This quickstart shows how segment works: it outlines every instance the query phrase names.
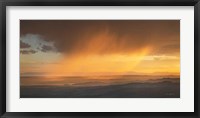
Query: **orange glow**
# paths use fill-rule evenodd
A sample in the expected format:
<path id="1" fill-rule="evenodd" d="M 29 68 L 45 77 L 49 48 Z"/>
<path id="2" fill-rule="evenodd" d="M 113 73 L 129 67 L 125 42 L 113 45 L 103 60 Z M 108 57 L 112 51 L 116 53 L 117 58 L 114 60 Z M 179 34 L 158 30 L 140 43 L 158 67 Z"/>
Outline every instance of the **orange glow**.
<path id="1" fill-rule="evenodd" d="M 21 73 L 32 73 L 32 75 L 40 73 L 47 76 L 78 76 L 107 75 L 118 74 L 116 75 L 136 74 L 147 75 L 145 74 L 158 75 L 179 75 L 180 69 L 180 58 L 179 22 L 172 23 L 161 23 L 164 21 L 160 21 L 158 25 L 157 22 L 159 21 L 154 21 L 153 25 L 151 25 L 152 21 L 148 21 L 146 25 L 143 24 L 144 21 L 134 21 L 130 28 L 128 22 L 124 21 L 125 23 L 123 27 L 124 30 L 121 29 L 121 24 L 118 23 L 114 25 L 113 24 L 110 20 L 110 25 L 106 25 L 100 28 L 101 23 L 94 28 L 89 29 L 90 25 L 84 27 L 84 28 L 80 26 L 74 27 L 75 23 L 68 29 L 68 27 L 64 28 L 62 25 L 60 32 L 52 30 L 51 31 L 41 30 L 41 32 L 48 32 L 43 34 L 49 35 L 49 40 L 57 44 L 54 48 L 58 48 L 58 51 L 52 52 L 47 52 L 51 49 L 47 46 L 42 53 L 41 47 L 37 48 L 35 46 L 36 41 L 25 39 L 24 40 L 31 44 L 32 42 L 32 48 L 39 52 L 35 54 L 20 54 L 20 67 Z M 70 23 L 65 26 L 70 26 Z M 58 56 L 57 52 L 58 53 L 62 56 Z M 140 25 L 137 23 L 141 23 Z M 73 30 L 73 32 L 69 31 Z M 56 34 L 55 36 L 52 34 Z M 43 45 L 49 44 L 47 43 Z M 35 30 L 38 31 L 39 29 Z"/>
<path id="2" fill-rule="evenodd" d="M 82 55 L 80 56 L 64 57 L 64 59 L 57 65 L 45 68 L 45 70 L 49 72 L 50 75 L 91 75 L 89 74 L 96 75 L 103 74 L 116 73 L 120 74 L 126 72 L 134 71 L 135 70 L 135 66 L 140 63 L 140 62 L 148 52 L 149 50 L 149 48 L 144 48 L 143 50 L 136 52 L 132 54 L 122 55 L 118 54 L 106 55 L 85 55 L 87 56 Z"/>
<path id="3" fill-rule="evenodd" d="M 120 48 L 124 48 L 123 41 L 120 46 L 115 44 L 116 37 L 113 35 L 108 33 L 108 31 L 104 31 L 88 40 L 87 44 L 78 43 L 76 47 L 82 50 L 75 50 L 73 54 L 64 56 L 62 60 L 56 65 L 52 66 L 48 66 L 43 69 L 44 70 L 50 74 L 48 75 L 63 75 L 67 76 L 76 75 L 92 75 L 107 74 L 111 74 L 111 73 L 115 74 L 119 74 L 127 72 L 130 72 L 135 70 L 135 66 L 140 63 L 140 61 L 151 51 L 150 47 L 145 47 L 141 49 L 139 49 L 135 51 L 127 51 L 127 53 L 124 53 L 120 52 Z M 119 53 L 113 53 L 109 54 L 108 50 L 109 51 L 113 51 L 115 52 L 117 49 Z M 83 48 L 79 48 L 77 47 L 82 47 Z"/>

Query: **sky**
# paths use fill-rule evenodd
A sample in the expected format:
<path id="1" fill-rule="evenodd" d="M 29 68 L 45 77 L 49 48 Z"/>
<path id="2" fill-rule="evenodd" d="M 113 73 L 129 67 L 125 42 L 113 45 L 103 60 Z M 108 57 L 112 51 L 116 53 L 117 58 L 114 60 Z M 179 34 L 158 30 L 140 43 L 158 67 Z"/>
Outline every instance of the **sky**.
<path id="1" fill-rule="evenodd" d="M 125 75 L 130 74 L 134 75 L 138 74 L 145 75 L 143 74 L 158 75 L 179 75 L 180 71 L 180 20 L 20 20 L 20 70 L 21 76 L 35 76 L 39 75 L 48 76 L 71 76 L 106 75 L 116 75 L 114 74 Z"/>

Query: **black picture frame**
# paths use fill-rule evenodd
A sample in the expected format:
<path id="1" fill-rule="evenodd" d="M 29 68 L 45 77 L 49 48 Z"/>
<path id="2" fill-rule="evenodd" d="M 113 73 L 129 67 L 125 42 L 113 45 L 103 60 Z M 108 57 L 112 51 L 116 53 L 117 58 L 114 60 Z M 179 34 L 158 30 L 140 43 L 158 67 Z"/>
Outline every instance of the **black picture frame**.
<path id="1" fill-rule="evenodd" d="M 1 38 L 0 43 L 0 63 L 1 67 L 0 76 L 0 116 L 3 118 L 19 118 L 26 117 L 30 118 L 37 117 L 46 117 L 50 118 L 65 117 L 70 118 L 91 117 L 100 117 L 105 118 L 109 117 L 124 118 L 200 118 L 200 91 L 199 71 L 199 53 L 200 45 L 199 40 L 200 32 L 199 34 L 200 24 L 200 4 L 199 0 L 0 0 L 0 34 Z M 194 6 L 194 63 L 194 103 L 194 112 L 6 112 L 6 55 L 6 6 Z"/>

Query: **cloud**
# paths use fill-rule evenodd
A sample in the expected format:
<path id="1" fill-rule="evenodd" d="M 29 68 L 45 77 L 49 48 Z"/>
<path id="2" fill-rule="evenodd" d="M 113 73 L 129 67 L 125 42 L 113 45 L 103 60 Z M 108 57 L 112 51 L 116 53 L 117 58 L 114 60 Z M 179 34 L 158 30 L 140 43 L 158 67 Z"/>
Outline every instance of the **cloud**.
<path id="1" fill-rule="evenodd" d="M 40 36 L 42 35 L 34 34 L 27 34 L 21 37 L 20 38 L 20 50 L 22 50 L 22 54 L 27 54 L 32 53 L 43 52 L 47 53 L 45 52 L 56 52 L 56 49 L 53 42 L 46 40 L 45 41 L 45 37 Z M 29 51 L 25 50 L 23 50 L 25 47 L 30 49 Z"/>
<path id="2" fill-rule="evenodd" d="M 168 54 L 179 53 L 180 45 L 180 24 L 179 20 L 20 20 L 20 36 L 23 37 L 29 34 L 36 34 L 40 36 L 43 36 L 46 42 L 53 42 L 53 46 L 57 51 L 67 55 L 74 54 L 85 54 L 83 55 L 92 54 L 101 54 L 130 53 L 147 47 L 152 48 L 152 52 L 155 54 Z M 50 48 L 49 46 L 42 46 L 42 47 L 38 49 L 47 53 Z M 175 47 L 169 48 L 172 44 Z"/>
<path id="3" fill-rule="evenodd" d="M 48 52 L 55 51 L 52 46 L 44 45 L 43 44 L 41 51 L 44 52 Z"/>
<path id="4" fill-rule="evenodd" d="M 25 43 L 20 40 L 20 46 L 21 50 L 23 48 L 30 48 L 30 45 Z"/>
<path id="5" fill-rule="evenodd" d="M 32 50 L 20 50 L 20 53 L 23 54 L 33 54 L 37 52 L 33 50 Z"/>

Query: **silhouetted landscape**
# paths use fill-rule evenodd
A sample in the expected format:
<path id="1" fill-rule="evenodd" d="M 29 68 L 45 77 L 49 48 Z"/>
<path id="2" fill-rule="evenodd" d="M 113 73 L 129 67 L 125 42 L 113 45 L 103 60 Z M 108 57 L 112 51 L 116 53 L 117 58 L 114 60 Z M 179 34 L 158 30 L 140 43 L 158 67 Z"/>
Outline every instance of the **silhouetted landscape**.
<path id="1" fill-rule="evenodd" d="M 148 78 L 153 78 L 150 76 L 137 76 L 121 76 L 120 75 L 118 79 L 107 80 L 103 80 L 102 78 L 106 78 L 108 76 L 101 76 L 100 79 L 93 80 L 80 78 L 83 81 L 79 81 L 78 77 L 62 77 L 63 79 L 56 81 L 46 82 L 46 85 L 43 84 L 39 85 L 38 83 L 34 85 L 32 80 L 31 83 L 33 84 L 27 85 L 27 82 L 26 85 L 21 85 L 20 93 L 20 97 L 23 98 L 179 98 L 180 96 L 180 79 L 178 78 L 172 78 L 150 79 L 145 79 Z M 124 77 L 124 79 L 120 79 L 120 77 Z M 140 80 L 138 80 L 142 77 L 144 79 Z M 24 82 L 22 78 L 22 83 Z M 32 79 L 30 78 L 25 78 L 28 79 Z M 59 83 L 63 83 L 64 84 L 59 84 Z M 117 77 L 119 76 L 114 76 Z M 133 79 L 136 78 L 138 79 Z"/>

